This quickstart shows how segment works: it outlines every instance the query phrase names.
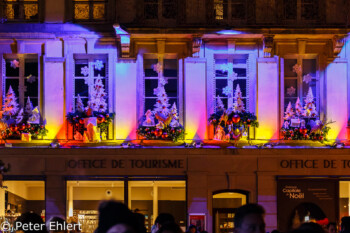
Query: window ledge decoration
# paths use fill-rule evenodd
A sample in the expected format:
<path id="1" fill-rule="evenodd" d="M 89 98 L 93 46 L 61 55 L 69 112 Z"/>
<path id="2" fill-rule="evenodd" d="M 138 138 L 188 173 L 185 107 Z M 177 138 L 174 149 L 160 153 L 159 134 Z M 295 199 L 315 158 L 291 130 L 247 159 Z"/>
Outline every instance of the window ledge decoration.
<path id="1" fill-rule="evenodd" d="M 77 130 L 75 130 L 74 139 L 82 141 L 81 140 L 85 143 L 92 142 L 101 142 L 101 140 L 107 140 L 108 128 L 114 117 L 114 113 L 107 112 L 106 93 L 104 89 L 104 83 L 103 85 L 102 80 L 99 76 L 95 81 L 93 91 L 89 97 L 88 106 L 85 108 L 83 103 L 79 95 L 78 95 L 76 103 L 76 108 L 75 112 L 68 113 L 66 117 L 68 122 Z"/>
<path id="2" fill-rule="evenodd" d="M 39 137 L 47 136 L 46 135 L 48 131 L 45 127 L 45 125 L 41 119 L 40 113 L 37 106 L 33 109 L 32 103 L 29 97 L 27 98 L 27 102 L 24 110 L 19 108 L 19 104 L 17 102 L 17 98 L 11 86 L 10 86 L 5 98 L 5 102 L 3 106 L 3 110 L 0 115 L 0 139 L 20 139 L 27 142 L 31 141 L 31 139 L 36 139 Z"/>
<path id="3" fill-rule="evenodd" d="M 247 136 L 249 131 L 249 127 L 258 127 L 259 125 L 256 116 L 252 113 L 246 111 L 244 105 L 242 98 L 242 93 L 238 84 L 235 91 L 234 99 L 233 108 L 225 109 L 221 98 L 217 95 L 216 112 L 210 115 L 209 122 L 214 126 L 215 132 L 213 140 L 225 141 L 229 142 L 230 140 L 239 141 L 243 136 Z"/>
<path id="4" fill-rule="evenodd" d="M 179 123 L 179 119 L 176 105 L 175 102 L 169 110 L 169 106 L 170 108 L 169 100 L 164 87 L 168 83 L 163 77 L 159 78 L 158 87 L 154 89 L 154 93 L 157 97 L 156 104 L 153 106 L 155 107 L 152 112 L 149 108 L 146 112 L 144 116 L 141 120 L 141 123 L 137 131 L 138 136 L 144 139 L 153 140 L 168 140 L 177 141 L 184 138 L 184 130 L 183 126 Z"/>
<path id="5" fill-rule="evenodd" d="M 329 124 L 334 123 L 319 120 L 319 117 L 317 112 L 315 103 L 311 87 L 310 87 L 307 95 L 305 99 L 305 105 L 303 108 L 298 97 L 295 104 L 295 109 L 293 109 L 290 101 L 287 107 L 284 118 L 284 122 L 281 131 L 284 140 L 317 140 L 321 141 L 326 140 L 327 134 L 330 129 Z"/>

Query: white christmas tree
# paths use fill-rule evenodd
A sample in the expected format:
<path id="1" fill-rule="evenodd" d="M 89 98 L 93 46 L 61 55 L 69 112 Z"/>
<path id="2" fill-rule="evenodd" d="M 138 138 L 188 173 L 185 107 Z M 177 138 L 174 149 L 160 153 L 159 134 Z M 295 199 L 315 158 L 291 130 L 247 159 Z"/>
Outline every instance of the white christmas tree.
<path id="1" fill-rule="evenodd" d="M 79 112 L 84 112 L 84 105 L 79 94 L 78 95 L 76 102 L 76 111 Z"/>
<path id="2" fill-rule="evenodd" d="M 239 85 L 238 83 L 235 91 L 234 98 L 233 108 L 234 112 L 244 112 L 245 108 L 244 109 L 244 104 L 242 98 L 242 93 Z"/>
<path id="3" fill-rule="evenodd" d="M 157 113 L 163 114 L 164 116 L 168 116 L 169 112 L 169 109 L 168 109 L 170 105 L 168 102 L 169 101 L 164 86 L 164 82 L 161 81 L 163 80 L 160 80 L 156 89 L 154 89 L 154 93 L 157 97 L 156 103 L 154 106 L 154 112 Z"/>
<path id="4" fill-rule="evenodd" d="M 301 117 L 303 113 L 303 108 L 301 104 L 300 105 L 300 100 L 298 96 L 296 103 L 295 104 L 295 114 L 297 117 Z"/>
<path id="5" fill-rule="evenodd" d="M 25 109 L 25 114 L 29 116 L 32 114 L 33 106 L 32 102 L 31 101 L 29 96 L 28 95 L 26 104 Z"/>
<path id="6" fill-rule="evenodd" d="M 224 105 L 219 95 L 217 97 L 217 101 L 216 105 L 217 111 L 221 111 L 224 110 Z"/>
<path id="7" fill-rule="evenodd" d="M 313 117 L 311 118 L 317 117 L 317 113 L 315 103 L 314 98 L 311 87 L 309 87 L 308 93 L 305 100 L 304 113 L 302 114 L 306 117 Z"/>
<path id="8" fill-rule="evenodd" d="M 288 106 L 287 106 L 284 118 L 286 120 L 290 120 L 294 115 L 294 113 L 291 102 L 289 102 Z"/>
<path id="9" fill-rule="evenodd" d="M 97 77 L 95 81 L 94 87 L 93 89 L 91 94 L 90 92 L 90 97 L 88 103 L 88 109 L 89 107 L 93 110 L 91 111 L 101 112 L 105 112 L 107 109 L 106 97 L 106 93 L 104 89 L 104 84 L 103 86 L 102 80 L 100 76 Z"/>
<path id="10" fill-rule="evenodd" d="M 170 125 L 172 127 L 179 127 L 180 125 L 178 121 L 178 119 L 179 119 L 176 105 L 175 102 L 172 106 L 171 110 L 172 118 Z"/>
<path id="11" fill-rule="evenodd" d="M 10 86 L 5 98 L 5 102 L 3 106 L 3 115 L 7 115 L 11 116 L 15 115 L 18 111 L 19 110 L 18 107 L 17 98 L 11 86 Z"/>

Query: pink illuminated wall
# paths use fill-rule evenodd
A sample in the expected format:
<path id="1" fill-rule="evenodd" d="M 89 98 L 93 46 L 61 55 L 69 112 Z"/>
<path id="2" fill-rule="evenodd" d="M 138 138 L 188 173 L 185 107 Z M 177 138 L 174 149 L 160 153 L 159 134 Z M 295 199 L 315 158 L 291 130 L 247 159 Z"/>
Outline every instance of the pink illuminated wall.
<path id="1" fill-rule="evenodd" d="M 277 58 L 258 58 L 258 90 L 257 97 L 258 95 L 257 106 L 257 115 L 259 123 L 259 128 L 257 128 L 257 139 L 278 139 L 279 128 L 278 124 L 279 120 L 278 103 L 278 90 L 279 86 L 278 77 L 278 62 Z"/>
<path id="2" fill-rule="evenodd" d="M 206 105 L 207 107 L 206 98 L 206 59 L 191 58 L 187 58 L 185 61 L 185 121 L 186 139 L 207 139 L 207 120 Z"/>

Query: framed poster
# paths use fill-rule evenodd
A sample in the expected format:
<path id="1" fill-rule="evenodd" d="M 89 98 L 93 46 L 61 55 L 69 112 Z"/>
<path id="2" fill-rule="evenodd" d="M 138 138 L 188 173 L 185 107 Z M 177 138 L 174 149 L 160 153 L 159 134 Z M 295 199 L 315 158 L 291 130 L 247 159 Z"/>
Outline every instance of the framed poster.
<path id="1" fill-rule="evenodd" d="M 203 213 L 190 213 L 189 216 L 189 225 L 193 225 L 197 227 L 197 231 L 201 232 L 206 230 L 206 215 Z"/>

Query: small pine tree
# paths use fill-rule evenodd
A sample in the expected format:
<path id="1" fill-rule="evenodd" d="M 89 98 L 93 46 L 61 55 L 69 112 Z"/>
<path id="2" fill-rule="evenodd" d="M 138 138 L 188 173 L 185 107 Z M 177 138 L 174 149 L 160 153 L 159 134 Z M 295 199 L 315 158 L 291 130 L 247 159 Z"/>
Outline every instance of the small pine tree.
<path id="1" fill-rule="evenodd" d="M 243 112 L 245 111 L 243 99 L 242 101 L 242 94 L 239 84 L 237 84 L 234 96 L 234 100 L 233 107 L 234 112 Z"/>
<path id="2" fill-rule="evenodd" d="M 224 109 L 224 105 L 219 95 L 218 94 L 217 99 L 216 108 L 218 112 L 221 111 L 225 110 Z"/>
<path id="3" fill-rule="evenodd" d="M 32 114 L 33 106 L 32 102 L 31 101 L 29 95 L 27 98 L 26 107 L 25 105 L 25 110 L 24 110 L 26 115 L 30 116 Z"/>
<path id="4" fill-rule="evenodd" d="M 106 93 L 104 89 L 104 85 L 103 85 L 101 77 L 99 76 L 95 81 L 94 88 L 91 94 L 90 93 L 90 98 L 88 102 L 88 109 L 89 107 L 93 110 L 91 111 L 101 112 L 105 112 L 107 109 L 106 97 Z"/>
<path id="5" fill-rule="evenodd" d="M 5 102 L 3 106 L 3 115 L 13 116 L 14 115 L 18 112 L 19 109 L 18 108 L 17 98 L 14 91 L 13 90 L 11 86 L 10 86 L 5 98 Z"/>
<path id="6" fill-rule="evenodd" d="M 84 112 L 84 105 L 79 94 L 78 95 L 76 102 L 76 111 L 79 112 Z"/>
<path id="7" fill-rule="evenodd" d="M 300 105 L 300 100 L 298 96 L 296 103 L 295 104 L 295 114 L 297 117 L 301 117 L 303 113 L 303 108 L 301 104 Z"/>
<path id="8" fill-rule="evenodd" d="M 287 106 L 284 118 L 286 120 L 290 120 L 294 115 L 294 113 L 291 102 L 289 102 L 288 106 Z"/>
<path id="9" fill-rule="evenodd" d="M 159 82 L 158 86 L 154 91 L 155 95 L 157 95 L 157 98 L 156 103 L 154 106 L 154 112 L 163 114 L 164 116 L 168 116 L 169 112 L 169 109 L 168 109 L 170 105 L 168 102 L 168 97 L 165 90 L 164 85 Z"/>
<path id="10" fill-rule="evenodd" d="M 311 87 L 309 87 L 308 93 L 305 100 L 304 113 L 302 114 L 306 117 L 310 117 L 312 118 L 317 117 L 318 114 L 317 113 L 314 99 Z"/>

